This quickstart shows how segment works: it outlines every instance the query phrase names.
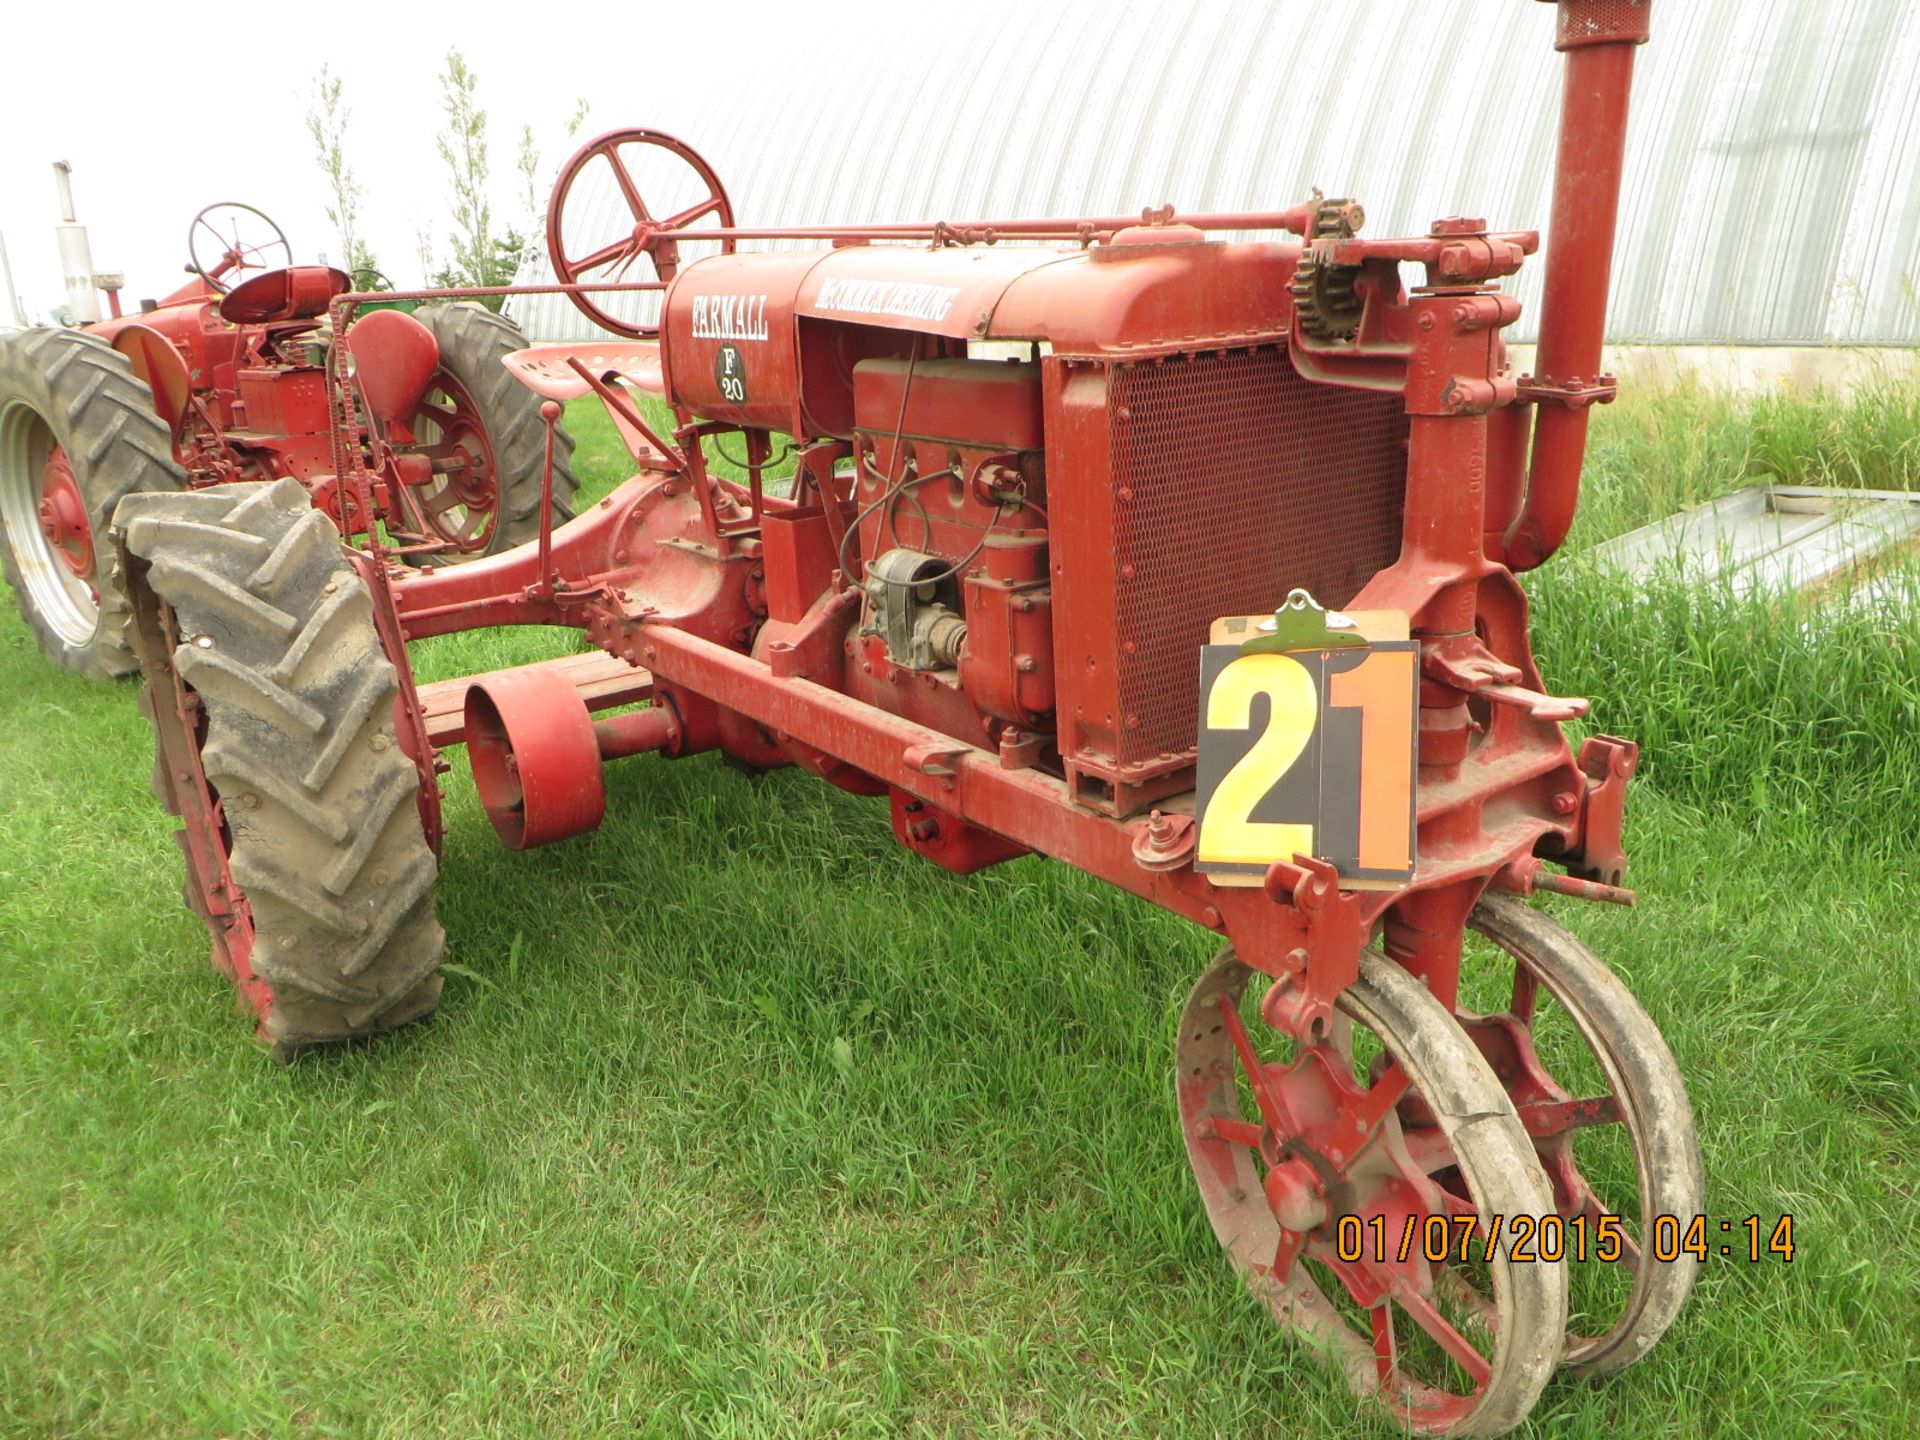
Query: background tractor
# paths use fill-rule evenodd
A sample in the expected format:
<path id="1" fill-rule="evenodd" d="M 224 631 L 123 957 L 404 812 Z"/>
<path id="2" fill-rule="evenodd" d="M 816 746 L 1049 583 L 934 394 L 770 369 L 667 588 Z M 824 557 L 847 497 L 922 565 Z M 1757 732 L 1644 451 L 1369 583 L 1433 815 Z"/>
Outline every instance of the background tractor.
<path id="1" fill-rule="evenodd" d="M 445 300 L 407 312 L 373 307 L 346 341 L 354 384 L 400 375 L 409 400 L 403 410 L 368 405 L 364 423 L 343 424 L 326 369 L 335 338 L 329 307 L 354 284 L 344 271 L 295 263 L 280 227 L 251 206 L 223 202 L 200 211 L 188 229 L 189 282 L 135 316 L 121 315 L 118 288 L 108 290 L 112 316 L 79 329 L 38 328 L 0 337 L 0 515 L 6 571 L 23 615 L 50 659 L 102 678 L 132 672 L 123 589 L 110 548 L 99 541 L 118 502 L 131 493 L 195 489 L 241 481 L 293 478 L 345 538 L 364 537 L 377 527 L 389 548 L 413 564 L 457 562 L 512 547 L 537 533 L 546 433 L 534 398 L 499 363 L 525 342 L 513 322 L 478 304 Z M 568 436 L 557 431 L 551 505 L 563 520 L 574 488 Z M 356 488 L 338 484 L 349 453 L 366 458 Z"/>
<path id="2" fill-rule="evenodd" d="M 1643 1357 L 1679 1314 L 1699 1261 L 1662 1243 L 1661 1226 L 1701 1212 L 1703 1178 L 1686 1089 L 1656 1026 L 1595 954 L 1527 898 L 1541 892 L 1630 905 L 1621 828 L 1635 745 L 1563 729 L 1589 702 L 1548 692 L 1534 659 L 1520 574 L 1554 553 L 1575 510 L 1590 407 L 1614 395 L 1599 363 L 1633 59 L 1649 19 L 1638 0 L 1559 0 L 1565 87 L 1537 374 L 1514 375 L 1501 334 L 1521 313 L 1508 288 L 1541 237 L 1453 214 L 1410 236 L 1367 236 L 1360 204 L 1320 196 L 1276 212 L 1103 215 L 787 229 L 738 227 L 719 177 L 684 142 L 646 129 L 602 135 L 567 162 L 549 203 L 548 246 L 565 291 L 627 343 L 518 351 L 504 365 L 537 394 L 550 437 L 565 400 L 596 393 L 634 457 L 635 474 L 558 531 L 542 502 L 534 542 L 454 568 L 419 569 L 375 528 L 347 549 L 297 478 L 129 496 L 115 511 L 165 802 L 180 819 L 190 897 L 261 1038 L 279 1054 L 394 1029 L 438 1003 L 441 750 L 463 743 L 492 828 L 515 851 L 587 833 L 605 816 L 607 764 L 717 752 L 756 771 L 792 766 L 883 804 L 897 843 L 954 874 L 1048 854 L 1191 922 L 1224 945 L 1179 1012 L 1174 1073 L 1180 1131 L 1214 1235 L 1265 1310 L 1401 1423 L 1432 1434 L 1499 1433 L 1522 1423 L 1558 1368 L 1605 1376 Z M 335 495 L 407 478 L 381 434 L 427 381 L 396 343 L 328 352 Z M 576 628 L 599 652 L 416 687 L 409 642 L 512 624 Z M 583 233 L 567 203 L 589 171 L 616 185 L 627 209 L 605 234 Z M 652 273 L 644 323 L 590 300 L 605 277 Z M 676 421 L 657 430 L 627 389 L 660 394 Z M 295 271 L 263 308 L 301 308 Z M 735 253 L 759 240 L 821 242 L 815 248 Z M 769 483 L 781 447 L 793 457 L 792 485 Z M 709 445 L 746 478 L 716 474 Z M 358 300 L 333 301 L 337 334 Z"/>

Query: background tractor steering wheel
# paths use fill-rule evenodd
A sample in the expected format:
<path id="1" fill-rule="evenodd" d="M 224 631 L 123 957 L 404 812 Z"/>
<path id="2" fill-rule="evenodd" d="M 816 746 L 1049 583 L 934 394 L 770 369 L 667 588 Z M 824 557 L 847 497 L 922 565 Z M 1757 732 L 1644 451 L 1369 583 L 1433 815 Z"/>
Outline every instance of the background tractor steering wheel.
<path id="1" fill-rule="evenodd" d="M 259 209 L 239 202 L 220 202 L 201 209 L 189 226 L 188 244 L 190 259 L 189 270 L 223 295 L 232 283 L 225 278 L 249 270 L 260 270 L 292 265 L 291 249 L 281 228 Z M 278 249 L 282 259 L 268 259 L 268 252 Z"/>

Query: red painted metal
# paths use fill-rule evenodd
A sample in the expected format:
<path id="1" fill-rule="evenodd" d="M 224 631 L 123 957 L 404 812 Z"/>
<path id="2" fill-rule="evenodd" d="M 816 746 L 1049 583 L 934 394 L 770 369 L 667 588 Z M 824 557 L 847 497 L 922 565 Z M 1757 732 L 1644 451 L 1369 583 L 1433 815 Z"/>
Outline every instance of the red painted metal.
<path id="1" fill-rule="evenodd" d="M 1505 535 L 1502 557 L 1515 572 L 1535 567 L 1553 554 L 1565 538 L 1574 516 L 1591 406 L 1614 398 L 1614 380 L 1600 371 L 1635 48 L 1647 40 L 1651 0 L 1560 0 L 1556 48 L 1566 52 L 1557 174 L 1552 206 L 1535 373 L 1522 382 L 1522 392 L 1538 406 L 1525 503 Z"/>
<path id="2" fill-rule="evenodd" d="M 618 281 L 644 255 L 658 278 L 644 287 L 662 291 L 677 273 L 680 261 L 678 240 L 719 238 L 723 253 L 734 250 L 733 237 L 716 235 L 715 229 L 693 229 L 706 215 L 718 216 L 721 227 L 732 227 L 733 215 L 726 191 L 710 167 L 690 146 L 663 132 L 641 129 L 614 131 L 589 141 L 566 162 L 556 180 L 548 213 L 547 244 L 556 277 L 571 285 L 590 273 L 614 266 L 611 278 Z M 597 159 L 610 172 L 630 211 L 632 230 L 609 238 L 609 242 L 581 252 L 568 245 L 562 217 L 572 187 Z M 706 186 L 706 196 L 694 205 L 664 218 L 652 216 L 620 151 L 630 145 L 661 149 L 680 158 Z M 575 291 L 570 298 L 588 317 L 614 333 L 642 339 L 658 334 L 656 326 L 632 326 L 581 291 Z"/>
<path id="3" fill-rule="evenodd" d="M 388 310 L 370 313 L 349 332 L 346 346 L 355 363 L 357 380 L 372 414 L 390 424 L 402 424 L 412 418 L 440 362 L 439 342 L 425 326 L 404 311 Z"/>
<path id="4" fill-rule="evenodd" d="M 465 702 L 465 728 L 468 754 L 483 807 L 500 838 L 510 850 L 529 849 L 588 831 L 598 826 L 606 808 L 600 752 L 593 721 L 573 685 L 565 677 L 541 666 L 496 674 L 470 687 Z"/>
<path id="5" fill-rule="evenodd" d="M 229 288 L 228 277 L 253 269 L 270 269 L 292 263 L 292 250 L 278 225 L 255 207 L 237 202 L 218 202 L 203 208 L 190 223 L 187 239 L 190 269 L 213 295 L 224 294 Z"/>
<path id="6" fill-rule="evenodd" d="M 1059 855 L 1227 932 L 1252 963 L 1296 987 L 1295 1023 L 1323 1020 L 1354 967 L 1349 947 L 1395 911 L 1388 948 L 1446 989 L 1458 965 L 1459 914 L 1509 859 L 1577 844 L 1589 790 L 1553 718 L 1571 710 L 1544 693 L 1526 646 L 1524 597 L 1483 545 L 1492 414 L 1519 400 L 1498 335 L 1519 310 L 1496 286 L 1534 249 L 1537 237 L 1451 216 L 1404 240 L 1311 235 L 1317 261 L 1351 270 L 1366 311 L 1351 341 L 1329 343 L 1306 332 L 1289 295 L 1300 246 L 1200 243 L 1167 213 L 1123 225 L 1094 220 L 834 230 L 831 240 L 929 240 L 922 250 L 868 243 L 817 254 L 722 255 L 681 270 L 665 299 L 661 366 L 684 425 L 787 431 L 813 445 L 853 433 L 862 470 L 850 478 L 808 468 L 818 521 L 767 508 L 694 469 L 645 472 L 553 538 L 551 559 L 515 554 L 395 584 L 402 622 L 415 637 L 498 622 L 578 624 L 610 652 L 649 667 L 674 698 L 719 711 L 712 732 L 689 716 L 689 733 L 761 765 L 776 757 L 855 771 L 1021 847 Z M 1137 812 L 1191 788 L 1193 655 L 1214 615 L 1267 608 L 1303 580 L 1336 604 L 1407 611 L 1424 648 L 1418 875 L 1404 895 L 1335 893 L 1332 877 L 1277 863 L 1264 901 L 1136 862 Z M 837 569 L 849 583 L 886 544 L 915 544 L 955 565 L 969 622 L 967 667 L 945 674 L 898 663 L 860 600 L 852 607 L 810 599 Z M 997 651 L 1048 669 L 1052 683 L 1021 701 L 973 651 L 999 624 L 975 578 L 992 579 L 981 555 L 1025 534 L 1049 560 L 1032 612 L 1052 615 L 1051 647 Z M 1043 459 L 1021 493 L 979 491 L 980 440 L 1031 443 L 1030 390 L 964 355 L 967 337 L 1043 341 Z M 986 233 L 1073 236 L 1079 252 L 972 253 L 955 247 Z M 731 343 L 748 361 L 745 403 L 711 388 L 713 355 Z M 1311 232 L 1318 209 L 1226 220 Z M 1424 265 L 1429 284 L 1405 294 L 1398 267 Z M 679 231 L 654 227 L 619 253 L 630 256 Z M 830 569 L 811 539 L 837 535 Z M 746 653 L 758 628 L 782 638 Z M 1417 922 L 1428 891 L 1441 918 Z"/>
<path id="7" fill-rule="evenodd" d="M 276 225 L 249 206 L 224 205 L 201 213 L 190 232 L 197 277 L 141 316 L 108 320 L 89 329 L 121 351 L 154 394 L 154 408 L 173 433 L 174 455 L 192 486 L 289 477 L 301 482 L 343 535 L 367 547 L 420 560 L 478 552 L 490 545 L 498 518 L 499 472 L 477 406 L 447 371 L 433 369 L 416 404 L 403 403 L 416 386 L 432 340 L 415 319 L 393 310 L 379 310 L 354 323 L 357 304 L 413 299 L 452 300 L 503 294 L 505 289 L 351 293 L 345 273 L 323 266 L 262 269 L 271 259 L 292 258 Z M 369 417 L 361 413 L 370 385 L 385 396 Z M 433 439 L 416 441 L 426 420 L 433 421 Z"/>
<path id="8" fill-rule="evenodd" d="M 677 753 L 682 742 L 682 731 L 676 714 L 670 704 L 664 703 L 594 722 L 594 731 L 601 760 L 607 760 L 654 752 Z"/>
<path id="9" fill-rule="evenodd" d="M 1198 653 L 1212 618 L 1273 611 L 1293 586 L 1304 586 L 1326 605 L 1342 606 L 1400 553 L 1408 422 L 1397 398 L 1311 384 L 1299 376 L 1282 345 L 1130 363 L 1054 359 L 1046 366 L 1056 560 L 1076 582 L 1059 590 L 1059 635 L 1075 647 L 1061 655 L 1061 751 L 1079 801 L 1116 814 L 1132 814 L 1161 796 L 1190 788 L 1197 721 Z"/>
<path id="10" fill-rule="evenodd" d="M 72 573 L 88 580 L 94 575 L 95 550 L 85 506 L 64 449 L 56 444 L 50 451 L 42 469 L 37 513 L 41 529 L 54 552 Z"/>
<path id="11" fill-rule="evenodd" d="M 1265 1178 L 1246 1191 L 1296 1239 L 1261 1262 L 1282 1279 L 1326 1215 L 1329 1176 L 1347 1204 L 1398 1220 L 1453 1213 L 1433 1181 L 1447 1142 L 1423 1139 L 1402 1079 L 1334 1074 L 1323 1058 L 1372 945 L 1454 1011 L 1469 913 L 1489 886 L 1625 900 L 1621 821 L 1633 746 L 1594 736 L 1576 758 L 1560 725 L 1587 702 L 1548 693 L 1530 651 L 1526 600 L 1512 569 L 1549 551 L 1576 495 L 1584 405 L 1605 396 L 1597 368 L 1630 62 L 1646 9 L 1632 0 L 1563 0 L 1568 89 L 1538 381 L 1513 378 L 1501 334 L 1520 314 L 1509 285 L 1539 237 L 1447 215 L 1412 237 L 1362 237 L 1358 205 L 1325 200 L 1266 214 L 1107 216 L 779 230 L 736 227 L 720 181 L 689 146 L 651 130 L 602 135 L 567 163 L 547 216 L 559 285 L 439 294 L 563 293 L 605 324 L 602 290 L 662 293 L 658 344 L 525 350 L 508 365 L 548 402 L 595 393 L 609 409 L 639 471 L 578 518 L 515 550 L 454 568 L 410 570 L 370 530 L 358 560 L 401 668 L 405 641 L 510 623 L 580 629 L 628 678 L 561 662 L 477 677 L 453 719 L 450 685 L 403 690 L 419 765 L 464 735 L 489 820 L 516 850 L 581 833 L 601 820 L 607 758 L 719 750 L 755 769 L 793 763 L 856 793 L 885 796 L 899 843 L 961 874 L 1030 852 L 1056 857 L 1219 934 L 1269 985 L 1259 1014 L 1305 1056 L 1284 1072 L 1240 1053 L 1264 1116 L 1214 1140 L 1261 1155 Z M 1198 653 L 1213 619 L 1273 609 L 1295 585 L 1336 606 L 1403 612 L 1420 650 L 1416 873 L 1398 889 L 1349 889 L 1325 859 L 1277 856 L 1259 886 L 1220 887 L 1191 868 Z M 1483 1387 L 1488 1361 L 1440 1317 L 1424 1272 L 1376 1263 L 1338 1272 L 1369 1319 L 1369 1374 L 1392 1391 L 1403 1372 L 1390 1301 Z M 407 501 L 409 473 L 364 443 L 355 387 L 336 383 L 325 446 L 326 494 L 349 534 Z M 155 329 L 256 407 L 257 344 L 208 327 L 200 292 Z M 633 222 L 597 246 L 567 250 L 563 211 L 578 176 L 608 164 Z M 655 218 L 619 155 L 636 143 L 678 155 L 707 187 L 698 205 Z M 1536 1137 L 1612 1118 L 1545 1091 L 1521 1066 L 1510 1076 Z M 620 386 L 655 367 L 676 423 L 657 433 Z M 1473 1396 L 1394 1402 L 1419 1423 L 1442 1428 L 1470 1417 Z M 364 399 L 392 412 L 417 374 L 400 356 Z M 330 300 L 333 378 L 347 350 L 359 294 Z M 760 483 L 780 434 L 797 450 L 792 493 Z M 224 388 L 182 426 L 189 437 L 233 427 Z M 593 722 L 592 695 L 646 693 L 649 709 Z M 815 252 L 731 253 L 734 241 L 775 238 L 831 242 Z M 1383 1140 L 1392 1115 L 1429 1151 L 1418 1165 Z M 647 261 L 656 278 L 581 284 Z M 739 484 L 708 469 L 722 453 L 752 477 Z M 986 249 L 1013 237 L 1065 242 L 1052 248 Z M 1208 239 L 1255 228 L 1297 239 Z M 1527 407 L 1541 412 L 1527 471 Z M 723 252 L 689 261 L 694 240 Z"/>
<path id="12" fill-rule="evenodd" d="M 500 517 L 500 473 L 497 455 L 476 401 L 464 385 L 443 369 L 429 375 L 425 394 L 417 395 L 401 419 L 375 427 L 383 433 L 373 448 L 381 463 L 373 485 L 392 530 L 428 536 L 434 553 L 474 554 L 488 549 Z M 434 432 L 432 440 L 418 438 L 429 424 Z M 400 312 L 376 312 L 369 320 Z M 545 513 L 551 515 L 551 495 Z"/>
<path id="13" fill-rule="evenodd" d="M 658 344 L 636 343 L 618 345 L 585 343 L 528 347 L 506 357 L 506 365 L 525 386 L 545 398 L 564 402 L 592 393 L 594 379 L 624 383 L 665 398 Z M 583 377 L 572 366 L 576 360 L 589 374 Z"/>
<path id="14" fill-rule="evenodd" d="M 606 805 L 601 766 L 604 761 L 655 752 L 680 754 L 687 738 L 672 702 L 660 698 L 646 708 L 595 722 L 590 716 L 588 696 L 563 666 L 541 663 L 474 678 L 465 694 L 463 734 L 483 807 L 504 845 L 513 850 L 529 849 L 590 831 L 599 825 Z"/>
<path id="15" fill-rule="evenodd" d="M 235 325 L 263 324 L 309 319 L 325 314 L 333 298 L 352 289 L 351 277 L 342 271 L 325 266 L 304 266 L 266 271 L 236 285 L 226 293 L 216 309 L 221 319 Z"/>
<path id="16" fill-rule="evenodd" d="M 251 960 L 256 934 L 252 912 L 243 890 L 233 881 L 229 861 L 231 843 L 220 799 L 206 776 L 200 751 L 204 737 L 204 714 L 200 700 L 172 665 L 159 662 L 180 638 L 170 610 L 163 603 L 157 610 L 135 609 L 134 623 L 150 632 L 141 648 L 144 688 L 140 703 L 153 722 L 156 738 L 154 780 L 162 799 L 183 823 L 174 836 L 187 857 L 185 899 L 206 925 L 212 942 L 211 962 L 233 982 L 240 1002 L 254 1016 L 257 1038 L 268 1039 L 266 1024 L 276 999 L 270 983 L 252 969 Z"/>
<path id="17" fill-rule="evenodd" d="M 539 663 L 542 668 L 566 677 L 590 712 L 646 701 L 653 695 L 651 673 L 597 650 Z M 482 675 L 457 677 L 418 686 L 416 706 L 428 740 L 438 750 L 465 743 L 465 697 L 475 685 L 484 685 L 500 671 Z"/>
<path id="18" fill-rule="evenodd" d="M 192 385 L 186 364 L 179 351 L 165 335 L 150 326 L 130 322 L 121 326 L 112 337 L 114 348 L 127 356 L 136 376 L 149 386 L 157 413 L 177 439 L 190 414 Z"/>

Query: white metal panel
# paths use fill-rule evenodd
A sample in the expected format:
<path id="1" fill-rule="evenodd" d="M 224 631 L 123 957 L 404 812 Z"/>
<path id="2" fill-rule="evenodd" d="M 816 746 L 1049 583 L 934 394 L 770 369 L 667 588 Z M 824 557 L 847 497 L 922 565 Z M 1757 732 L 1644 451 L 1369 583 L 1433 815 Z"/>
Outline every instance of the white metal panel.
<path id="1" fill-rule="evenodd" d="M 722 36 L 726 66 L 655 59 L 626 120 L 674 132 L 703 152 L 726 181 L 742 224 L 801 224 L 1127 212 L 1171 200 L 1184 210 L 1283 208 L 1318 188 L 1365 203 L 1370 234 L 1417 233 L 1442 214 L 1478 214 L 1497 227 L 1546 229 L 1562 60 L 1551 51 L 1553 8 L 1520 0 L 1355 0 L 1338 7 L 1298 0 L 1198 0 L 1179 6 L 1132 2 L 831 9 L 797 9 L 789 27 Z M 1652 43 L 1639 52 L 1609 336 L 1620 343 L 1920 344 L 1920 6 L 1899 0 L 1659 0 Z M 592 333 L 563 298 L 513 302 L 528 333 L 555 339 Z M 611 188 L 582 193 L 584 228 L 611 238 L 625 212 Z M 1526 310 L 1512 338 L 1531 340 L 1542 265 L 1537 256 L 1515 283 Z M 528 284 L 548 279 L 543 263 L 522 276 Z"/>

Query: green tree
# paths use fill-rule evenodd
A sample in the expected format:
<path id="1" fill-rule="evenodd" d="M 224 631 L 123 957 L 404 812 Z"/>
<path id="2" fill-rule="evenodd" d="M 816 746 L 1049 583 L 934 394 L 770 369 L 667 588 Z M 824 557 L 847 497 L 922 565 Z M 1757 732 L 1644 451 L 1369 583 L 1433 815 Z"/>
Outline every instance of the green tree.
<path id="1" fill-rule="evenodd" d="M 350 270 L 355 290 L 389 290 L 395 287 L 381 270 L 371 249 L 363 240 L 356 239 Z"/>
<path id="2" fill-rule="evenodd" d="M 516 165 L 522 184 L 521 202 L 529 239 L 518 250 L 519 259 L 524 261 L 527 250 L 537 243 L 545 224 L 545 197 L 540 193 L 539 182 L 540 153 L 531 124 L 523 124 Z M 583 97 L 577 99 L 575 109 L 566 126 L 566 134 L 569 140 L 578 132 L 589 111 L 589 102 Z"/>
<path id="3" fill-rule="evenodd" d="M 315 146 L 316 160 L 327 181 L 331 199 L 324 209 L 329 221 L 335 226 L 340 242 L 340 264 L 349 268 L 358 268 L 364 259 L 371 266 L 371 256 L 357 234 L 358 205 L 363 192 L 345 155 L 345 143 L 351 112 L 343 97 L 343 81 L 323 63 L 306 116 L 307 130 Z"/>
<path id="4" fill-rule="evenodd" d="M 489 167 L 486 112 L 477 99 L 477 77 L 457 49 L 449 51 L 440 77 L 445 125 L 436 138 L 436 150 L 447 169 L 455 228 L 449 238 L 450 256 L 435 278 L 437 283 L 452 286 L 485 286 L 503 284 L 512 277 L 509 268 L 503 277 L 488 190 Z M 498 299 L 488 302 L 498 309 Z"/>

